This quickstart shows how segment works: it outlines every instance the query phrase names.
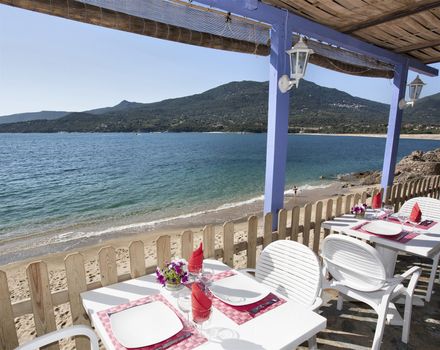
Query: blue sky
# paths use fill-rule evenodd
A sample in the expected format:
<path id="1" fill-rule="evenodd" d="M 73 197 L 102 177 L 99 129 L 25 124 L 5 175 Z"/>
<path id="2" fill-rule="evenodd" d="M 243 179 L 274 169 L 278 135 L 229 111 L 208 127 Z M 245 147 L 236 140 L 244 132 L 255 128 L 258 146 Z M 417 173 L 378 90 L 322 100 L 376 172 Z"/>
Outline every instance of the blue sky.
<path id="1" fill-rule="evenodd" d="M 0 115 L 43 110 L 58 110 L 77 111 L 115 105 L 123 99 L 140 102 L 150 102 L 197 93 L 231 81 L 251 80 L 264 81 L 268 79 L 269 68 L 268 58 L 251 55 L 227 52 L 176 43 L 103 28 L 14 8 L 0 4 Z M 311 65 L 305 78 L 318 84 L 343 90 L 353 95 L 382 102 L 389 103 L 391 80 L 355 77 L 338 73 Z M 440 78 L 421 77 L 428 84 L 422 94 L 426 96 L 440 91 Z M 413 79 L 415 74 L 411 73 L 409 79 Z M 435 68 L 440 68 L 440 64 L 434 64 Z"/>

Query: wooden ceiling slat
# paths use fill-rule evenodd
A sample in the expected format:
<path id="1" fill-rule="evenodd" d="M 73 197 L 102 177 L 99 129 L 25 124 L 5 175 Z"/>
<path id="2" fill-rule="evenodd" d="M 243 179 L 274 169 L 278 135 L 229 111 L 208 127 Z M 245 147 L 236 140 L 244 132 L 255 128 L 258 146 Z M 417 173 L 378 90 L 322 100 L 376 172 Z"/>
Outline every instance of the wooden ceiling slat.
<path id="1" fill-rule="evenodd" d="M 434 11 L 427 11 L 414 16 L 413 15 L 414 21 L 415 20 L 422 23 L 428 28 L 432 31 L 440 34 L 440 17 L 437 17 L 434 13 Z"/>
<path id="2" fill-rule="evenodd" d="M 415 51 L 411 53 L 411 56 L 416 57 L 418 59 L 422 60 L 424 63 L 427 59 L 428 60 L 432 57 L 420 51 Z"/>
<path id="3" fill-rule="evenodd" d="M 299 12 L 309 18 L 316 20 L 320 20 L 324 19 L 329 21 L 334 24 L 337 23 L 337 19 L 335 19 L 333 15 L 322 10 L 310 4 L 306 1 L 298 1 L 276 0 L 265 0 L 266 3 L 272 4 L 277 3 L 279 7 L 290 8 L 295 12 Z"/>
<path id="4" fill-rule="evenodd" d="M 376 35 L 370 32 L 369 33 L 365 32 L 360 36 L 359 37 L 364 40 L 376 45 L 392 50 L 395 48 L 395 44 L 389 42 L 389 39 L 385 39 L 381 36 L 380 35 L 376 36 Z"/>
<path id="5" fill-rule="evenodd" d="M 440 55 L 438 56 L 432 57 L 429 59 L 422 61 L 426 64 L 430 64 L 435 63 L 440 61 Z"/>
<path id="6" fill-rule="evenodd" d="M 440 6 L 440 0 L 423 0 L 421 1 L 415 2 L 405 7 L 395 11 L 383 14 L 379 17 L 371 18 L 367 21 L 356 24 L 350 26 L 340 27 L 339 30 L 345 33 L 352 33 L 357 31 L 363 29 L 379 25 L 380 24 L 396 20 L 397 19 L 407 17 L 417 13 L 429 10 L 436 7 Z"/>
<path id="7" fill-rule="evenodd" d="M 418 36 L 424 40 L 434 40 L 438 38 L 439 36 L 438 34 L 433 32 L 428 28 L 412 18 L 408 18 L 406 22 L 402 23 L 401 27 L 406 26 L 413 34 L 414 35 Z"/>
<path id="8" fill-rule="evenodd" d="M 400 47 L 394 50 L 395 52 L 400 53 L 407 53 L 407 52 L 411 54 L 412 51 L 417 51 L 415 50 L 423 49 L 429 47 L 440 45 L 440 39 L 436 40 L 427 42 L 424 42 L 412 45 Z"/>
<path id="9" fill-rule="evenodd" d="M 385 25 L 385 24 L 378 27 L 368 29 L 371 31 L 379 33 L 383 33 L 392 37 L 395 37 L 396 39 L 395 45 L 405 45 L 414 44 L 420 41 L 420 38 L 408 31 L 406 29 L 396 25 Z"/>
<path id="10" fill-rule="evenodd" d="M 404 45 L 406 46 L 413 43 L 408 41 L 408 38 L 397 33 L 395 33 L 395 31 L 391 29 L 388 31 L 381 30 L 377 28 L 369 28 L 368 33 L 368 34 L 372 35 L 377 38 L 383 40 L 387 47 L 395 48 L 399 46 Z M 362 34 L 366 33 L 367 32 L 363 32 Z M 359 35 L 363 37 L 365 36 L 361 35 Z"/>

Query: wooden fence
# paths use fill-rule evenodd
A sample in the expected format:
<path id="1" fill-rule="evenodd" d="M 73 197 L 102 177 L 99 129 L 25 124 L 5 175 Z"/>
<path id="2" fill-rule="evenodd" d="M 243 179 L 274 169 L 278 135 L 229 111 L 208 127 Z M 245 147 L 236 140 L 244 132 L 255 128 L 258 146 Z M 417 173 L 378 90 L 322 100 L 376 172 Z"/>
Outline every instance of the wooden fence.
<path id="1" fill-rule="evenodd" d="M 70 307 L 70 314 L 73 324 L 90 324 L 80 299 L 80 293 L 154 272 L 156 266 L 162 266 L 171 259 L 171 236 L 160 236 L 156 241 L 157 261 L 155 266 L 145 266 L 145 247 L 142 241 L 131 242 L 129 246 L 130 273 L 118 275 L 117 268 L 116 250 L 110 246 L 100 249 L 98 253 L 98 262 L 100 273 L 100 282 L 87 283 L 84 257 L 80 252 L 67 255 L 64 260 L 67 280 L 67 289 L 55 292 L 50 291 L 49 274 L 46 263 L 42 261 L 30 263 L 26 269 L 26 273 L 29 286 L 30 298 L 12 303 L 8 286 L 6 273 L 0 270 L 0 349 L 10 350 L 18 346 L 18 338 L 14 318 L 33 313 L 35 332 L 37 336 L 56 330 L 54 307 L 67 303 Z M 247 267 L 255 267 L 259 249 L 278 239 L 289 239 L 301 242 L 318 252 L 323 238 L 329 234 L 328 230 L 321 230 L 322 222 L 344 213 L 348 213 L 353 205 L 359 203 L 366 203 L 370 195 L 377 193 L 378 189 L 371 193 L 358 193 L 305 205 L 303 208 L 295 207 L 289 211 L 282 209 L 279 213 L 277 231 L 272 232 L 272 214 L 265 214 L 262 232 L 258 233 L 258 219 L 255 215 L 248 218 L 247 236 L 245 240 L 235 243 L 234 223 L 228 221 L 223 225 L 222 246 L 216 247 L 214 226 L 209 225 L 203 229 L 204 256 L 208 258 L 216 258 L 233 267 L 235 254 L 246 251 Z M 440 197 L 440 176 L 432 176 L 387 188 L 384 202 L 393 205 L 396 212 L 407 199 L 420 196 Z M 194 247 L 194 233 L 188 230 L 180 234 L 181 246 L 180 256 L 188 258 Z M 78 336 L 75 340 L 77 350 L 89 349 L 88 341 Z M 59 343 L 46 348 L 50 350 L 59 349 Z"/>

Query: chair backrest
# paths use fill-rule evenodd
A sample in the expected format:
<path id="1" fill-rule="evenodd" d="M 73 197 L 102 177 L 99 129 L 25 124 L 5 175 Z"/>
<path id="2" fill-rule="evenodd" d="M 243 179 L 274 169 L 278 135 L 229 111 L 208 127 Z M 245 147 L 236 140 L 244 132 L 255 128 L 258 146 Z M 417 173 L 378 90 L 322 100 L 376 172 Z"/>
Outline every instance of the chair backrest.
<path id="1" fill-rule="evenodd" d="M 386 281 L 386 273 L 384 265 L 378 252 L 373 247 L 362 241 L 352 237 L 334 234 L 329 236 L 323 241 L 322 250 L 322 255 L 325 266 L 334 280 L 350 288 L 367 292 L 378 290 L 383 287 Z"/>
<path id="2" fill-rule="evenodd" d="M 271 243 L 264 249 L 257 263 L 256 272 L 255 276 L 257 280 L 273 288 L 288 298 L 304 305 L 311 306 L 320 294 L 321 290 L 321 279 L 320 264 L 318 258 L 311 249 L 297 242 L 288 240 L 280 240 Z"/>
<path id="3" fill-rule="evenodd" d="M 418 203 L 423 217 L 427 217 L 433 219 L 440 220 L 440 200 L 438 199 L 427 197 L 415 197 L 405 202 L 398 212 L 409 216 L 415 203 Z"/>

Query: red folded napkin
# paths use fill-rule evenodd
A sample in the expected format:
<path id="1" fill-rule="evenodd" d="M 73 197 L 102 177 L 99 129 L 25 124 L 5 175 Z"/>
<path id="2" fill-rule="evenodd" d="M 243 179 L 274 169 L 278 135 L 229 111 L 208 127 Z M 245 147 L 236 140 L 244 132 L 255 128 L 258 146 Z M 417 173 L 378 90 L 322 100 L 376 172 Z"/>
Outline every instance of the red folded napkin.
<path id="1" fill-rule="evenodd" d="M 421 221 L 422 217 L 422 213 L 420 208 L 417 202 L 416 202 L 413 207 L 410 215 L 409 219 L 411 222 L 415 222 L 419 223 Z"/>
<path id="2" fill-rule="evenodd" d="M 191 255 L 188 262 L 188 268 L 189 272 L 192 272 L 197 273 L 201 271 L 204 257 L 203 254 L 203 250 L 202 243 L 200 243 L 200 245 Z"/>
<path id="3" fill-rule="evenodd" d="M 200 322 L 204 321 L 208 319 L 210 315 L 212 305 L 212 301 L 205 293 L 200 287 L 198 283 L 192 283 L 192 304 L 193 320 L 196 322 Z"/>
<path id="4" fill-rule="evenodd" d="M 381 192 L 380 192 L 373 196 L 372 203 L 372 208 L 375 209 L 380 209 L 382 207 L 382 203 Z"/>

